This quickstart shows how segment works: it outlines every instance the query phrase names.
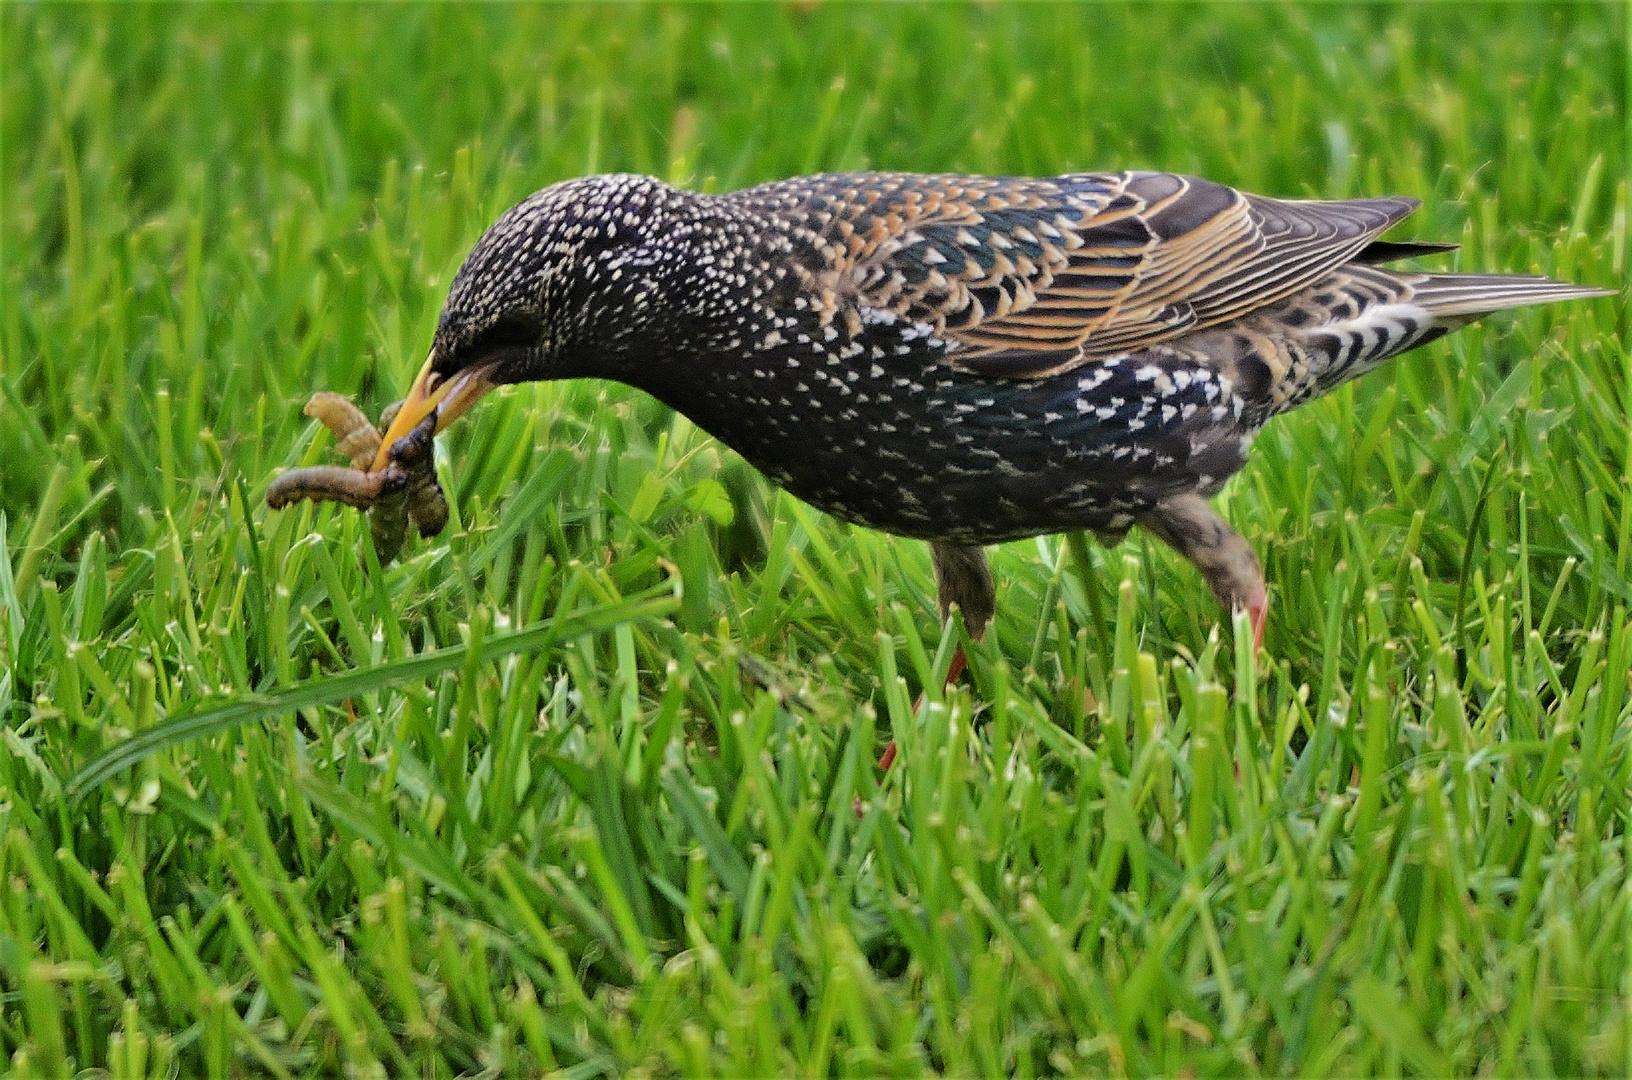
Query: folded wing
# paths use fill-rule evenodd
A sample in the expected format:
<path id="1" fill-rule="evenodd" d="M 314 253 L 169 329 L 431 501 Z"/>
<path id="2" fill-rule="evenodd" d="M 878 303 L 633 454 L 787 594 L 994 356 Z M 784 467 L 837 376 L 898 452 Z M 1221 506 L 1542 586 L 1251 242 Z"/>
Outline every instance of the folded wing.
<path id="1" fill-rule="evenodd" d="M 959 190 L 956 198 L 938 198 L 932 213 L 909 215 L 889 242 L 868 244 L 847 275 L 860 303 L 933 326 L 938 335 L 957 343 L 949 362 L 983 374 L 1031 379 L 1114 354 L 1130 352 L 1233 319 L 1292 294 L 1366 251 L 1380 234 L 1416 209 L 1418 200 L 1402 197 L 1327 202 L 1279 200 L 1252 196 L 1209 181 L 1165 172 L 1071 175 L 1050 181 L 1015 181 Z M 863 212 L 875 231 L 881 204 L 872 199 Z"/>

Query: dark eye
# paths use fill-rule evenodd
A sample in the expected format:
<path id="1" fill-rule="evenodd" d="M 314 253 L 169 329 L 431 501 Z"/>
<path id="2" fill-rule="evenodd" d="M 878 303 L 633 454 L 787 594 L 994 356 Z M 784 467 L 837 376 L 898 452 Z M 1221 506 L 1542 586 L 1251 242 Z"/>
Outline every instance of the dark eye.
<path id="1" fill-rule="evenodd" d="M 530 317 L 519 315 L 504 315 L 478 333 L 469 348 L 473 355 L 482 356 L 514 348 L 525 348 L 536 344 L 541 333 L 538 323 Z"/>

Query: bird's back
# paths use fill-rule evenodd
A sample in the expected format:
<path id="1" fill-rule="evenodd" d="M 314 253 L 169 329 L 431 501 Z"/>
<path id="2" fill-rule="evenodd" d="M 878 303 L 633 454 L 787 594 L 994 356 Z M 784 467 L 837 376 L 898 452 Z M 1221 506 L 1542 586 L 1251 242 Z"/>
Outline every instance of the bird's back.
<path id="1" fill-rule="evenodd" d="M 698 213 L 731 240 L 712 247 L 707 272 L 740 277 L 741 306 L 715 319 L 678 384 L 653 388 L 796 494 L 838 515 L 893 532 L 976 544 L 1079 527 L 1115 531 L 1156 501 L 1184 491 L 1212 492 L 1240 466 L 1256 430 L 1270 417 L 1492 309 L 1601 294 L 1540 278 L 1402 273 L 1376 263 L 1445 249 L 1378 238 L 1418 205 L 1409 197 L 1326 202 L 1274 200 L 1174 174 L 1129 172 L 1033 179 L 880 173 L 833 174 L 793 179 L 703 200 Z"/>
<path id="2" fill-rule="evenodd" d="M 782 181 L 723 196 L 722 204 L 757 216 L 770 233 L 793 242 L 784 255 L 797 269 L 808 297 L 826 317 L 860 307 L 928 326 L 956 348 L 958 365 L 987 374 L 1026 377 L 1090 359 L 1125 353 L 1228 321 L 1300 290 L 1357 254 L 1419 204 L 1411 198 L 1383 198 L 1334 202 L 1292 202 L 1255 197 L 1202 179 L 1163 173 L 1078 173 L 1047 179 L 880 173 L 827 174 Z"/>

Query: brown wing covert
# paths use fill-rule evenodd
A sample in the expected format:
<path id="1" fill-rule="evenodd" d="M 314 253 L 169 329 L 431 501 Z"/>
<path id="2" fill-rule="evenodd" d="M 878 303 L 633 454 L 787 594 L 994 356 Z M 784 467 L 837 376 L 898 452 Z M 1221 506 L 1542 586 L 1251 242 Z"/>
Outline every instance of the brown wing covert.
<path id="1" fill-rule="evenodd" d="M 1359 254 L 1375 237 L 1417 207 L 1411 198 L 1389 198 L 1336 202 L 1292 202 L 1249 196 L 1226 186 L 1174 173 L 1076 174 L 1048 180 L 873 175 L 865 188 L 844 186 L 845 177 L 828 177 L 808 209 L 813 230 L 823 235 L 824 292 L 833 316 L 853 305 L 927 325 L 935 335 L 956 343 L 950 363 L 983 374 L 1032 379 L 1101 358 L 1141 349 L 1234 318 L 1281 299 Z"/>

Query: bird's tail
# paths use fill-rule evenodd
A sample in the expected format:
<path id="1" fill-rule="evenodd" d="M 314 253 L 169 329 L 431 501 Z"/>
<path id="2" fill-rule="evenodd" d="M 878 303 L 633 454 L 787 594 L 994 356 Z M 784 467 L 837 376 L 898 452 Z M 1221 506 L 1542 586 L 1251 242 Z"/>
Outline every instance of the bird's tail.
<path id="1" fill-rule="evenodd" d="M 1280 413 L 1370 370 L 1396 355 L 1420 347 L 1489 313 L 1522 306 L 1616 295 L 1612 291 L 1534 276 L 1489 274 L 1409 274 L 1358 263 L 1337 270 L 1330 278 L 1286 304 L 1287 312 L 1296 312 L 1301 332 L 1293 339 L 1302 362 L 1287 365 L 1279 380 L 1271 380 L 1267 414 Z"/>
<path id="2" fill-rule="evenodd" d="M 1454 326 L 1464 324 L 1486 314 L 1510 308 L 1571 300 L 1613 296 L 1613 291 L 1569 283 L 1538 276 L 1491 274 L 1429 274 L 1413 280 L 1410 303 L 1423 308 L 1441 325 Z"/>

